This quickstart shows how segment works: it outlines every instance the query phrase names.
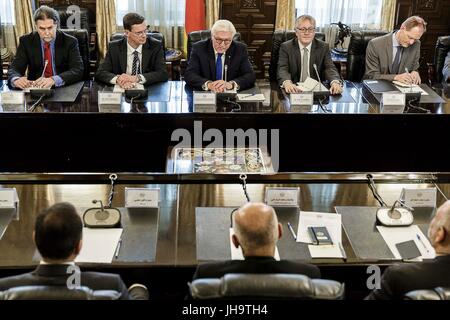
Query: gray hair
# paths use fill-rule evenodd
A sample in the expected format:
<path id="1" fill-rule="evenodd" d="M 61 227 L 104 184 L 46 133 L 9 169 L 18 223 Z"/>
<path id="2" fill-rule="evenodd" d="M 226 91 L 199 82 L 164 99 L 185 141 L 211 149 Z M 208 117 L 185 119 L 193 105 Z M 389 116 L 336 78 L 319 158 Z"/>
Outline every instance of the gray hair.
<path id="1" fill-rule="evenodd" d="M 232 39 L 236 33 L 236 30 L 233 24 L 228 20 L 217 20 L 214 24 L 211 29 L 211 34 L 213 35 L 219 32 L 225 31 L 226 32 L 231 32 L 232 34 Z"/>
<path id="2" fill-rule="evenodd" d="M 300 23 L 306 20 L 310 21 L 310 23 L 314 25 L 315 28 L 316 26 L 316 22 L 315 18 L 309 15 L 302 15 L 298 17 L 295 22 L 295 26 L 296 26 Z"/>
<path id="3" fill-rule="evenodd" d="M 43 5 L 37 9 L 34 14 L 33 18 L 35 23 L 39 20 L 52 19 L 59 27 L 60 22 L 60 18 L 59 14 L 56 10 L 45 5 Z"/>

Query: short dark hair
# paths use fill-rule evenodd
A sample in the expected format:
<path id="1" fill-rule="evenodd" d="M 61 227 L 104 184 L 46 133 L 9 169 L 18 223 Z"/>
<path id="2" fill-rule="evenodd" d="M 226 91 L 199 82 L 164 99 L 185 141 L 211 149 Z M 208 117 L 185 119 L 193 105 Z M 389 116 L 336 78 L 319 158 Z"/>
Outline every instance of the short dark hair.
<path id="1" fill-rule="evenodd" d="M 33 17 L 35 23 L 39 20 L 51 19 L 59 25 L 60 23 L 60 18 L 59 14 L 56 10 L 45 5 L 40 6 L 35 12 Z"/>
<path id="2" fill-rule="evenodd" d="M 65 202 L 61 203 L 58 203 L 44 210 L 37 216 L 35 224 L 35 242 L 38 250 L 43 258 L 58 260 L 66 259 L 73 253 L 82 237 L 82 222 L 75 208 L 72 204 Z"/>
<path id="3" fill-rule="evenodd" d="M 133 25 L 140 24 L 144 22 L 145 20 L 145 18 L 141 15 L 137 13 L 127 13 L 123 18 L 123 25 L 125 30 L 127 30 L 131 31 Z"/>

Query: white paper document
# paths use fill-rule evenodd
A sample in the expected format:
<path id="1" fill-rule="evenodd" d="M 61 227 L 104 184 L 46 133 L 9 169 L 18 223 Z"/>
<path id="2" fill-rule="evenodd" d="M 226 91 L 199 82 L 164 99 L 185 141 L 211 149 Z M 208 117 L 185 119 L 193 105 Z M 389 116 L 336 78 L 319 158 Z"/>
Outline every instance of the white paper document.
<path id="1" fill-rule="evenodd" d="M 125 91 L 125 89 L 121 87 L 119 86 L 121 85 L 115 84 L 113 91 L 115 93 L 124 93 Z M 142 89 L 142 90 L 144 89 L 144 85 L 137 83 L 136 83 L 134 88 L 131 89 Z"/>
<path id="2" fill-rule="evenodd" d="M 389 248 L 396 259 L 402 259 L 402 258 L 396 246 L 396 244 L 412 240 L 414 241 L 422 256 L 412 260 L 433 259 L 435 256 L 435 251 L 426 237 L 417 225 L 413 225 L 406 227 L 391 227 L 377 226 L 377 228 Z"/>
<path id="3" fill-rule="evenodd" d="M 260 94 L 237 94 L 237 97 L 239 101 L 265 101 L 265 97 L 264 94 L 258 93 Z"/>
<path id="4" fill-rule="evenodd" d="M 393 82 L 397 89 L 403 93 L 407 93 L 412 92 L 412 93 L 419 92 L 422 94 L 420 95 L 428 95 L 428 93 L 422 89 L 419 85 L 414 84 L 412 85 L 406 84 L 396 81 Z"/>
<path id="5" fill-rule="evenodd" d="M 75 260 L 76 262 L 93 263 L 111 263 L 118 245 L 123 229 L 121 228 L 83 228 L 83 243 L 81 251 Z"/>
<path id="6" fill-rule="evenodd" d="M 229 231 L 229 236 L 230 234 L 229 240 L 230 238 L 231 257 L 232 260 L 244 260 L 243 252 L 242 251 L 241 247 L 236 248 L 233 243 L 232 240 L 232 236 L 234 233 L 234 232 L 233 228 L 230 228 Z M 279 252 L 277 246 L 275 249 L 275 254 L 274 258 L 278 261 L 280 260 Z"/>
<path id="7" fill-rule="evenodd" d="M 341 244 L 339 243 L 340 244 L 326 245 L 308 245 L 308 247 L 310 254 L 312 258 L 346 258 L 346 257 Z"/>
<path id="8" fill-rule="evenodd" d="M 319 85 L 319 82 L 316 80 L 310 77 L 309 77 L 303 82 L 299 82 L 298 81 L 297 86 L 302 92 L 315 91 L 328 91 L 328 89 L 322 84 Z"/>
<path id="9" fill-rule="evenodd" d="M 297 242 L 307 243 L 311 244 L 312 242 L 308 232 L 308 227 L 319 227 L 321 226 L 326 227 L 334 244 L 341 243 L 342 239 L 341 223 L 342 219 L 340 214 L 326 213 L 315 212 L 301 211 L 300 213 L 298 226 L 297 237 Z"/>

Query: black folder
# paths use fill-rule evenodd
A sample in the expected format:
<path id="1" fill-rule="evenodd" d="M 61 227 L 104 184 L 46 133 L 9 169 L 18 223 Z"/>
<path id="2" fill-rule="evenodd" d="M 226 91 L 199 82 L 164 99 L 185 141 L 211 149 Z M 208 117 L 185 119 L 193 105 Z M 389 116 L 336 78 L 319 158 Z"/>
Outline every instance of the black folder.
<path id="1" fill-rule="evenodd" d="M 363 80 L 363 84 L 373 93 L 380 93 L 387 92 L 396 91 L 400 92 L 393 84 L 392 82 L 385 80 Z"/>

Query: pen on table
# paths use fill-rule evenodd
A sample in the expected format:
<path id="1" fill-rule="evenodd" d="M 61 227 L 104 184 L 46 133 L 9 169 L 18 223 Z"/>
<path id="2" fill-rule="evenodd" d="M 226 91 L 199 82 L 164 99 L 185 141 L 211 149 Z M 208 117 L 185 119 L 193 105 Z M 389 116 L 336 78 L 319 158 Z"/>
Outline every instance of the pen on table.
<path id="1" fill-rule="evenodd" d="M 254 93 L 252 94 L 243 95 L 240 97 L 241 99 L 251 97 L 256 95 Z"/>
<path id="2" fill-rule="evenodd" d="M 296 239 L 296 235 L 293 228 L 292 227 L 289 221 L 287 224 L 290 231 L 294 239 L 295 241 Z"/>
<path id="3" fill-rule="evenodd" d="M 122 240 L 121 238 L 118 242 L 117 248 L 115 252 L 115 258 L 117 259 L 119 255 L 122 242 Z"/>
<path id="4" fill-rule="evenodd" d="M 429 250 L 423 241 L 419 234 L 416 234 L 417 238 L 421 243 L 423 247 L 424 247 L 428 254 L 429 252 Z"/>

